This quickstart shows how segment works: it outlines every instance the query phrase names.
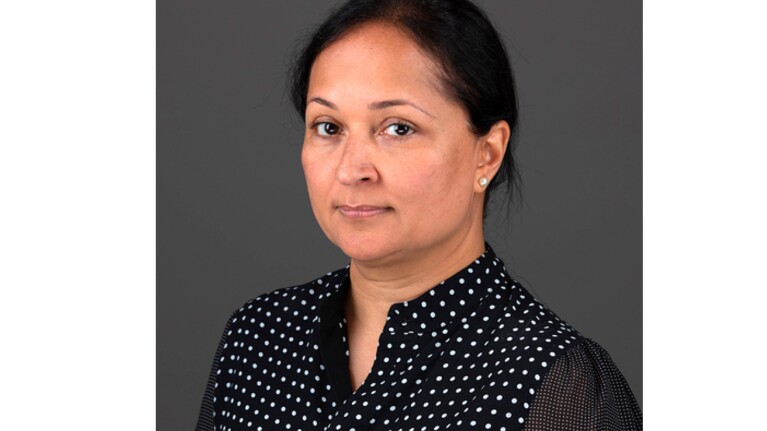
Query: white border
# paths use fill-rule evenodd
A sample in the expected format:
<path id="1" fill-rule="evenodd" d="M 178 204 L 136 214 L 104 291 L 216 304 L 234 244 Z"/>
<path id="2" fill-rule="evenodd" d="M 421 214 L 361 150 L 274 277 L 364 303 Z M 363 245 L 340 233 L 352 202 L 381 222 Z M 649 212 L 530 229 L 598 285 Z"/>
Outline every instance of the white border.
<path id="1" fill-rule="evenodd" d="M 3 2 L 0 6 L 0 181 L 0 324 L 2 384 L 3 429 L 152 430 L 155 426 L 155 8 L 154 2 L 37 1 L 33 2 Z"/>
<path id="2" fill-rule="evenodd" d="M 644 412 L 647 429 L 753 429 L 763 422 L 762 411 L 765 368 L 762 364 L 763 339 L 761 317 L 764 307 L 767 225 L 765 181 L 767 97 L 765 6 L 763 2 L 649 1 L 644 4 L 644 197 L 644 320 Z"/>

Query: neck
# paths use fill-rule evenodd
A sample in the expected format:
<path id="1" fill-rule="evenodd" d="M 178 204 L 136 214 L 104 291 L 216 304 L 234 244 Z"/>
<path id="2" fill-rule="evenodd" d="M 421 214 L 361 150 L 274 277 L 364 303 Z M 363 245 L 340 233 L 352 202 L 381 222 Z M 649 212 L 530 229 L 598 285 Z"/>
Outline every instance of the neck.
<path id="1" fill-rule="evenodd" d="M 372 333 L 379 333 L 383 329 L 390 306 L 395 303 L 407 301 L 416 298 L 468 265 L 484 251 L 484 238 L 480 229 L 479 234 L 470 235 L 424 250 L 414 251 L 405 256 L 385 264 L 373 264 L 351 260 L 350 275 L 351 287 L 345 309 L 346 318 L 360 329 L 364 328 Z"/>

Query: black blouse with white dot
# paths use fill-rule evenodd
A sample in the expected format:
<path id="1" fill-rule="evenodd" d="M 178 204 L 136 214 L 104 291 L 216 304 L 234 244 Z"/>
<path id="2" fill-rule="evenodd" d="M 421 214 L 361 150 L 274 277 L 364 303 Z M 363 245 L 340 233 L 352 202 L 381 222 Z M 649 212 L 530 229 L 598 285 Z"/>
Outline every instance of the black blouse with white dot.
<path id="1" fill-rule="evenodd" d="M 412 431 L 433 430 L 641 430 L 643 417 L 628 385 L 603 348 L 584 337 L 542 305 L 508 275 L 502 262 L 488 246 L 484 254 L 465 268 L 417 298 L 391 306 L 378 345 L 374 365 L 362 385 L 353 393 L 348 367 L 348 349 L 343 304 L 349 285 L 348 266 L 305 285 L 276 290 L 251 300 L 233 314 L 227 324 L 215 358 L 196 430 L 340 430 L 351 431 L 374 430 Z"/>

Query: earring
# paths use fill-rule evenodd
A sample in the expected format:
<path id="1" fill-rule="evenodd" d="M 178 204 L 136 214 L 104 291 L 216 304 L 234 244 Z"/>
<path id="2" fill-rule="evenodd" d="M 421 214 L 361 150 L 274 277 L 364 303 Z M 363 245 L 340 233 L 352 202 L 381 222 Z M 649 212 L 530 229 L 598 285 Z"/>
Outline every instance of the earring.
<path id="1" fill-rule="evenodd" d="M 488 180 L 484 177 L 480 177 L 478 181 L 481 187 L 486 187 L 488 184 Z"/>

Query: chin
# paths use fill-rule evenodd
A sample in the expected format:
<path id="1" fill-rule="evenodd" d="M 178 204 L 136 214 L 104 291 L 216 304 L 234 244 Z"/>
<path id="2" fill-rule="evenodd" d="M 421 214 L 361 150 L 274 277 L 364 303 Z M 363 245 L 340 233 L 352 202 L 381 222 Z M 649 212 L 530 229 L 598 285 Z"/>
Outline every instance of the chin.
<path id="1" fill-rule="evenodd" d="M 353 260 L 364 262 L 372 262 L 382 260 L 396 253 L 398 249 L 390 238 L 384 238 L 374 235 L 364 234 L 366 235 L 345 235 L 340 237 L 337 241 L 333 241 L 345 254 Z"/>

